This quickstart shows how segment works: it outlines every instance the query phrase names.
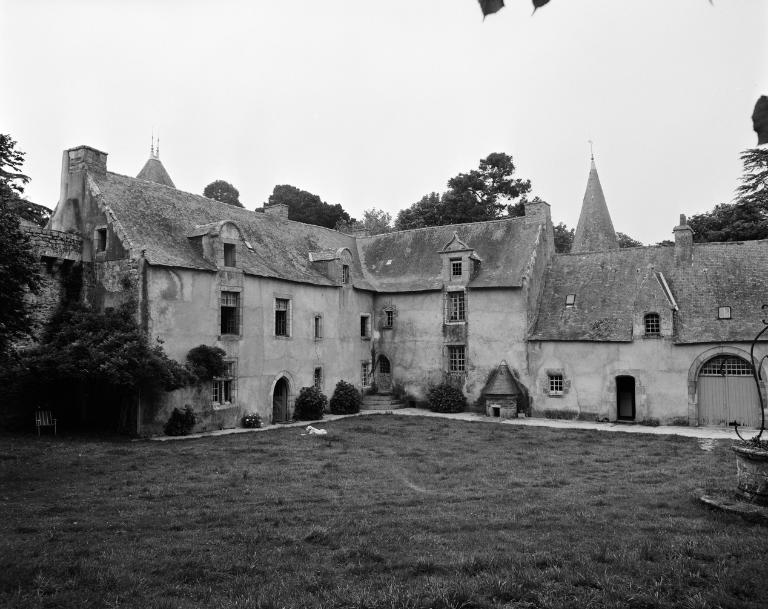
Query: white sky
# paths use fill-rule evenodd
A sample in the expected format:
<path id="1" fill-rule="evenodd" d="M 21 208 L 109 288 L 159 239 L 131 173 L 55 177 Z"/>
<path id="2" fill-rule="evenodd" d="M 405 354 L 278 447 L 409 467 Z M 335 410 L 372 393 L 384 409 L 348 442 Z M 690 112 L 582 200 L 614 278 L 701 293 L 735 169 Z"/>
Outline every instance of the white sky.
<path id="1" fill-rule="evenodd" d="M 25 192 L 30 200 L 53 207 L 58 198 L 61 151 L 84 143 L 108 152 L 109 170 L 135 176 L 147 160 L 152 127 L 161 133 L 161 159 L 178 188 L 198 193 L 215 178 L 233 182 L 247 208 L 260 207 L 276 184 L 290 184 L 317 194 L 358 217 L 371 205 L 395 213 L 431 191 L 444 191 L 448 178 L 474 168 L 491 151 L 513 154 L 520 177 L 532 179 L 533 191 L 551 204 L 553 219 L 575 227 L 588 175 L 590 139 L 594 140 L 597 166 L 616 229 L 649 244 L 670 237 L 679 213 L 694 214 L 731 199 L 741 171 L 739 152 L 757 143 L 749 118 L 759 94 L 768 94 L 768 2 L 761 0 L 643 0 L 553 0 L 532 17 L 530 0 L 507 0 L 507 7 L 483 22 L 476 0 L 0 0 L 0 132 L 10 133 L 27 154 L 24 170 L 33 179 Z"/>

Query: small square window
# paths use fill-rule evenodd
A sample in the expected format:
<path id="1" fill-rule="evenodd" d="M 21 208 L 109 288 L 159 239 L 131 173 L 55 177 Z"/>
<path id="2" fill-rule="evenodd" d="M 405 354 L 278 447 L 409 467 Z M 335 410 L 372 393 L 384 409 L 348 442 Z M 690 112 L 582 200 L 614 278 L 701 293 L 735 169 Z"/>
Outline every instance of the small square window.
<path id="1" fill-rule="evenodd" d="M 659 314 L 655 313 L 650 313 L 644 316 L 644 321 L 645 335 L 656 336 L 660 335 L 660 319 Z"/>
<path id="2" fill-rule="evenodd" d="M 389 310 L 385 310 L 385 314 L 384 327 L 387 328 L 392 328 L 394 323 L 394 312 L 395 311 L 387 309 Z"/>
<path id="3" fill-rule="evenodd" d="M 732 319 L 731 310 L 731 306 L 719 306 L 718 309 L 718 319 Z"/>
<path id="4" fill-rule="evenodd" d="M 361 315 L 360 320 L 360 332 L 361 338 L 370 338 L 370 315 Z"/>
<path id="5" fill-rule="evenodd" d="M 451 275 L 454 277 L 458 277 L 462 276 L 462 270 L 463 272 L 462 263 L 462 259 L 457 258 L 450 259 L 451 265 Z"/>
<path id="6" fill-rule="evenodd" d="M 562 374 L 548 374 L 549 384 L 549 395 L 563 395 L 563 386 L 564 386 Z"/>
<path id="7" fill-rule="evenodd" d="M 573 307 L 575 304 L 575 299 L 576 295 L 574 294 L 568 294 L 566 297 L 565 307 Z"/>
<path id="8" fill-rule="evenodd" d="M 101 228 L 96 230 L 97 242 L 96 246 L 97 248 L 97 252 L 102 252 L 106 251 L 107 241 L 107 228 Z"/>
<path id="9" fill-rule="evenodd" d="M 224 255 L 224 267 L 236 267 L 236 248 L 235 244 L 223 243 Z"/>
<path id="10" fill-rule="evenodd" d="M 345 264 L 343 265 L 342 266 L 342 283 L 344 284 L 348 284 L 350 280 L 349 267 L 349 265 Z"/>
<path id="11" fill-rule="evenodd" d="M 466 370 L 465 347 L 464 345 L 452 345 L 448 347 L 448 356 L 449 372 L 463 372 Z"/>
<path id="12" fill-rule="evenodd" d="M 313 335 L 315 340 L 321 339 L 323 334 L 322 329 L 322 315 L 315 315 L 313 321 Z"/>

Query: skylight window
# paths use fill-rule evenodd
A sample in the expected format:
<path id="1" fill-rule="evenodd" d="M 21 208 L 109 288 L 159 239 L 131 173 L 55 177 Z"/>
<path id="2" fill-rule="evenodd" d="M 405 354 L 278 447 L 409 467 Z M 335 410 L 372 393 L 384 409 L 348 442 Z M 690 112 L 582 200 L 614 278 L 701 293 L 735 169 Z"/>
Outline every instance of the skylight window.
<path id="1" fill-rule="evenodd" d="M 718 319 L 723 319 L 727 320 L 732 318 L 731 310 L 731 306 L 719 306 L 718 309 Z"/>
<path id="2" fill-rule="evenodd" d="M 568 294 L 566 297 L 565 306 L 568 307 L 572 307 L 575 305 L 575 301 L 576 295 L 574 294 Z"/>

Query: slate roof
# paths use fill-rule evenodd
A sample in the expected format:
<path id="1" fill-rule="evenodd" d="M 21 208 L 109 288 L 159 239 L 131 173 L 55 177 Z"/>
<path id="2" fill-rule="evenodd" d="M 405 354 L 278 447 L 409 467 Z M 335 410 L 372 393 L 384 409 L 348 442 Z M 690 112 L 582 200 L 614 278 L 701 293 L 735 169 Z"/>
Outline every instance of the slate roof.
<path id="1" fill-rule="evenodd" d="M 147 161 L 137 176 L 138 179 L 140 179 L 175 188 L 174 184 L 159 158 L 151 156 Z"/>
<path id="2" fill-rule="evenodd" d="M 100 203 L 107 208 L 109 216 L 119 223 L 124 239 L 136 256 L 142 249 L 149 264 L 215 271 L 216 267 L 199 255 L 188 237 L 200 232 L 199 226 L 226 220 L 234 221 L 252 247 L 252 252 L 245 248 L 238 254 L 239 264 L 245 273 L 320 285 L 337 285 L 316 269 L 309 262 L 309 253 L 348 247 L 355 258 L 354 239 L 337 231 L 283 219 L 269 214 L 259 213 L 151 182 L 107 172 L 105 176 L 89 175 L 89 184 Z M 365 289 L 370 289 L 359 273 L 352 270 L 353 285 Z"/>
<path id="3" fill-rule="evenodd" d="M 531 340 L 631 342 L 634 315 L 650 311 L 654 307 L 671 306 L 656 275 L 662 273 L 679 308 L 675 316 L 674 341 L 679 344 L 736 341 L 750 341 L 762 326 L 762 304 L 768 300 L 768 240 L 761 241 L 693 244 L 692 263 L 676 266 L 674 248 L 661 246 L 630 248 L 593 253 L 555 255 L 547 272 L 536 323 L 530 335 Z M 731 306 L 732 320 L 718 320 L 718 306 Z M 565 307 L 567 294 L 575 294 L 575 307 Z"/>
<path id="4" fill-rule="evenodd" d="M 461 241 L 473 248 L 482 261 L 479 274 L 467 285 L 471 287 L 518 287 L 522 285 L 523 273 L 535 247 L 539 232 L 539 224 L 527 223 L 523 217 L 476 223 L 458 224 L 401 231 L 356 239 L 364 279 L 379 292 L 400 292 L 441 289 L 443 284 L 442 275 L 442 260 L 439 253 L 452 239 L 455 231 Z"/>
<path id="5" fill-rule="evenodd" d="M 596 251 L 602 251 L 610 249 L 618 249 L 618 242 L 593 158 L 581 210 L 571 249 L 571 253 L 576 253 Z"/>

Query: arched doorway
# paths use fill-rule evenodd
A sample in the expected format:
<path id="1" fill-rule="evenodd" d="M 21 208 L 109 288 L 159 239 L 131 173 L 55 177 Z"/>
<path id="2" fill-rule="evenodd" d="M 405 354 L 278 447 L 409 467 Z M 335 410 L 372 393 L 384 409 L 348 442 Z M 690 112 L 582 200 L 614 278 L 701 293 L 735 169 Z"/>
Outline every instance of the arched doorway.
<path id="1" fill-rule="evenodd" d="M 385 355 L 380 355 L 378 359 L 376 370 L 376 380 L 377 390 L 385 393 L 390 392 L 392 387 L 391 366 L 390 360 Z"/>
<path id="2" fill-rule="evenodd" d="M 706 361 L 699 370 L 697 387 L 698 395 L 698 425 L 728 425 L 735 422 L 742 426 L 754 427 L 760 425 L 759 398 L 749 362 L 741 357 L 729 354 L 721 354 Z"/>
<path id="3" fill-rule="evenodd" d="M 636 413 L 635 394 L 635 379 L 633 376 L 624 375 L 616 377 L 617 409 L 617 419 L 624 421 L 631 421 L 635 420 Z"/>
<path id="4" fill-rule="evenodd" d="M 272 423 L 283 423 L 288 421 L 288 409 L 289 383 L 285 377 L 281 377 L 276 383 L 273 392 L 273 404 Z"/>

